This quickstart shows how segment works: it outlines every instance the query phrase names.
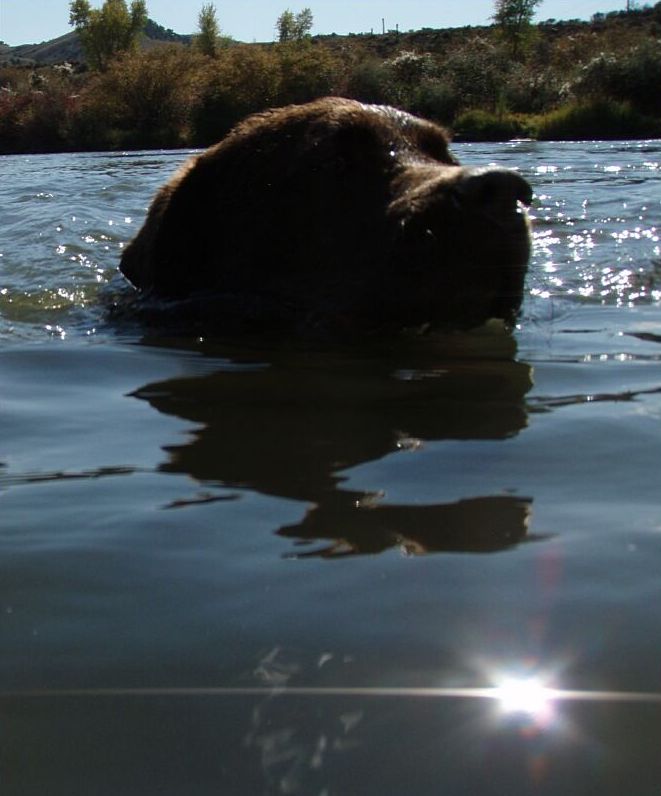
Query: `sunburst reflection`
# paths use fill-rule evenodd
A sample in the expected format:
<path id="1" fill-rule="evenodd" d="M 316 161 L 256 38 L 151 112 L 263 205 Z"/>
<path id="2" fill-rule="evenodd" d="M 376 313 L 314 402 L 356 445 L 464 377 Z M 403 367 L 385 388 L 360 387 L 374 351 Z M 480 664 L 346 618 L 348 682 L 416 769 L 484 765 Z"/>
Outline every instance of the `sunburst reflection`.
<path id="1" fill-rule="evenodd" d="M 514 719 L 539 729 L 550 729 L 557 718 L 555 701 L 558 696 L 558 692 L 546 684 L 541 677 L 506 677 L 492 689 L 492 697 L 496 703 L 499 715 L 504 718 Z"/>
<path id="2" fill-rule="evenodd" d="M 494 698 L 498 701 L 500 709 L 505 713 L 520 713 L 535 716 L 548 710 L 553 697 L 553 691 L 545 687 L 538 678 L 517 679 L 509 678 L 494 689 Z"/>

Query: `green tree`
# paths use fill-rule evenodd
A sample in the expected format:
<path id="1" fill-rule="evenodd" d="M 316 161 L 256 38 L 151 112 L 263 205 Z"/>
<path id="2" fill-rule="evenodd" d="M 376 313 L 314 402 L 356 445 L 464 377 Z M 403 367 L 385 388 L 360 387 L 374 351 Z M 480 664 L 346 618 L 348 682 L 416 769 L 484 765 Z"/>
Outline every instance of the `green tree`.
<path id="1" fill-rule="evenodd" d="M 79 36 L 90 67 L 95 70 L 106 71 L 112 61 L 118 54 L 134 49 L 148 18 L 145 0 L 132 0 L 130 10 L 124 0 L 105 0 L 101 9 L 92 9 L 88 0 L 71 0 L 69 22 L 75 29 Z"/>
<path id="2" fill-rule="evenodd" d="M 276 27 L 278 34 L 278 38 L 280 42 L 298 41 L 303 39 L 310 34 L 313 24 L 313 16 L 310 8 L 304 8 L 300 13 L 294 14 L 291 10 L 287 9 L 281 14 L 276 23 Z"/>
<path id="3" fill-rule="evenodd" d="M 313 25 L 313 16 L 310 8 L 306 7 L 296 15 L 295 36 L 296 39 L 301 39 L 309 35 Z"/>
<path id="4" fill-rule="evenodd" d="M 516 59 L 521 57 L 525 49 L 525 45 L 530 38 L 532 30 L 532 21 L 536 8 L 543 0 L 495 0 L 495 12 L 493 18 L 509 48 L 511 56 Z"/>
<path id="5" fill-rule="evenodd" d="M 194 42 L 198 51 L 205 55 L 213 57 L 217 57 L 219 48 L 220 28 L 217 20 L 215 4 L 203 5 L 198 17 L 199 34 L 195 37 Z"/>

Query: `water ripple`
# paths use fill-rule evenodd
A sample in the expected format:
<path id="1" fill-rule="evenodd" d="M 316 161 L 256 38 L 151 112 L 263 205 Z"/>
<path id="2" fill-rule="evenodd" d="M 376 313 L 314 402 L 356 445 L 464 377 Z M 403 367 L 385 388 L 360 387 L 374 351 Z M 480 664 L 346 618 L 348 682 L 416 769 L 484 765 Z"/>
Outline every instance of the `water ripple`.
<path id="1" fill-rule="evenodd" d="M 533 165 L 530 177 L 534 182 L 536 198 L 533 214 L 535 218 L 534 253 L 530 284 L 531 297 L 538 299 L 559 298 L 576 301 L 627 306 L 661 301 L 661 283 L 658 266 L 661 253 L 658 224 L 660 207 L 659 150 L 658 142 L 625 142 L 620 143 L 545 145 L 542 149 L 549 157 L 549 161 Z"/>
<path id="2" fill-rule="evenodd" d="M 0 175 L 7 194 L 0 254 L 0 338 L 42 336 L 57 327 L 86 334 L 101 325 L 99 294 L 116 275 L 122 247 L 137 231 L 153 193 L 190 153 L 186 152 L 158 152 L 154 153 L 103 153 L 4 157 L 0 162 Z M 551 300 L 556 314 L 559 301 L 580 307 L 589 304 L 629 307 L 661 301 L 661 246 L 658 223 L 661 215 L 661 145 L 658 141 L 561 143 L 515 142 L 503 145 L 466 144 L 455 147 L 462 162 L 476 166 L 497 163 L 520 170 L 534 184 L 534 249 L 523 316 L 541 321 L 549 314 L 543 305 Z"/>

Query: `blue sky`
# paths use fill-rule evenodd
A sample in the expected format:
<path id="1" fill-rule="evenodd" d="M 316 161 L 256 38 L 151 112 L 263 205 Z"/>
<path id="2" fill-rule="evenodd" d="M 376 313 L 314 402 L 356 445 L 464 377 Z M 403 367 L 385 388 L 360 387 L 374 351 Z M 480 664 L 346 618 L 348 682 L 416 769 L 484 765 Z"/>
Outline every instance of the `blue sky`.
<path id="1" fill-rule="evenodd" d="M 494 8 L 494 0 L 472 0 L 465 2 L 450 0 L 331 0 L 261 0 L 227 3 L 217 0 L 215 4 L 219 21 L 223 32 L 241 41 L 271 41 L 274 37 L 275 20 L 287 6 L 295 12 L 308 5 L 311 9 L 315 20 L 313 33 L 339 33 L 380 31 L 383 17 L 387 28 L 406 30 L 427 27 L 437 28 L 487 24 Z M 11 45 L 42 42 L 68 32 L 69 0 L 0 0 L 0 39 Z M 149 15 L 158 23 L 179 33 L 190 33 L 196 31 L 198 10 L 209 0 L 189 2 L 182 0 L 147 0 Z M 537 20 L 579 18 L 588 20 L 594 13 L 621 9 L 626 6 L 626 0 L 543 0 L 538 9 Z M 91 0 L 93 7 L 100 7 L 102 0 Z"/>

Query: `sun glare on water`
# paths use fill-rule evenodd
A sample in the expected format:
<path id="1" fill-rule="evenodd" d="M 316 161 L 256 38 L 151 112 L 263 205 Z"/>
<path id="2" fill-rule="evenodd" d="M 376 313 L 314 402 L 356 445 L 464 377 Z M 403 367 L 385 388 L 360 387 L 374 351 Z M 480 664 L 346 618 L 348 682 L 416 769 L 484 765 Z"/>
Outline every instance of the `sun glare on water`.
<path id="1" fill-rule="evenodd" d="M 505 680 L 493 690 L 493 695 L 498 703 L 500 710 L 505 714 L 524 714 L 531 717 L 547 718 L 551 711 L 554 692 L 548 688 L 536 677 L 521 679 L 510 678 Z"/>

